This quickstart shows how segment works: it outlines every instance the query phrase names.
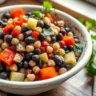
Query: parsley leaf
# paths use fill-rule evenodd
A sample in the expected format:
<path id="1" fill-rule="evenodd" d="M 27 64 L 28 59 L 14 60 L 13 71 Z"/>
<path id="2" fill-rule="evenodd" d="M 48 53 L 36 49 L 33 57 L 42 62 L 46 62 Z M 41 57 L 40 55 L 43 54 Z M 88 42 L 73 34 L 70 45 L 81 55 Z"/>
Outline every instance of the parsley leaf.
<path id="1" fill-rule="evenodd" d="M 53 28 L 43 28 L 43 33 L 47 36 L 55 34 L 53 33 L 55 32 L 51 29 Z"/>
<path id="2" fill-rule="evenodd" d="M 32 13 L 36 19 L 40 19 L 43 15 L 38 9 L 37 11 L 33 11 Z"/>
<path id="3" fill-rule="evenodd" d="M 78 18 L 78 21 L 83 24 L 84 24 L 84 20 L 85 22 L 84 18 Z"/>
<path id="4" fill-rule="evenodd" d="M 52 3 L 48 1 L 44 1 L 43 3 L 44 13 L 49 13 L 54 12 L 54 8 L 52 8 Z"/>
<path id="5" fill-rule="evenodd" d="M 91 35 L 91 38 L 94 40 L 96 40 L 96 35 Z"/>

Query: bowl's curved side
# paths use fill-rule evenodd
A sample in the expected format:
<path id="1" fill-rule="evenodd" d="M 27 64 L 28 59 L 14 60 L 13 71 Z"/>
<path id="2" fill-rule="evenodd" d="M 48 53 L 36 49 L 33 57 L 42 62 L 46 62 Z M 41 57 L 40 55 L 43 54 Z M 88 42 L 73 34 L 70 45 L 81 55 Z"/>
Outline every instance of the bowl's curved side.
<path id="1" fill-rule="evenodd" d="M 80 33 L 78 36 L 80 36 L 82 33 L 82 36 L 80 37 L 84 45 L 84 48 L 81 58 L 75 67 L 74 67 L 69 71 L 64 74 L 61 75 L 51 79 L 41 81 L 31 82 L 18 82 L 10 81 L 2 80 L 0 79 L 0 89 L 2 89 L 1 87 L 10 88 L 18 88 L 16 89 L 21 88 L 19 89 L 28 88 L 42 88 L 46 86 L 49 87 L 50 90 L 50 86 L 54 85 L 58 84 L 57 85 L 63 82 L 78 72 L 85 66 L 89 59 L 91 55 L 92 51 L 92 42 L 90 36 L 87 31 L 85 27 L 74 18 L 66 13 L 62 12 L 58 10 L 55 10 L 56 13 L 60 15 L 58 16 L 60 16 L 69 21 L 75 26 L 77 27 Z M 42 7 L 41 6 L 25 5 L 14 5 L 16 6 L 11 6 L 5 7 L 0 9 L 0 12 L 3 12 L 12 10 L 16 8 L 21 7 L 25 9 L 25 10 L 29 10 L 29 11 L 38 9 L 42 9 Z"/>

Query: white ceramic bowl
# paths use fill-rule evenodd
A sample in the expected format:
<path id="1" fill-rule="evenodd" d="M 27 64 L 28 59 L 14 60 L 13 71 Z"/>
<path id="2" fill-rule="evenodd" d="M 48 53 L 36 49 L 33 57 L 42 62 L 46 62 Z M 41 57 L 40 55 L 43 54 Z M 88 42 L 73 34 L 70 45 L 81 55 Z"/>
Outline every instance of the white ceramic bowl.
<path id="1" fill-rule="evenodd" d="M 85 27 L 76 20 L 76 19 L 69 15 L 65 13 L 58 10 L 55 10 L 56 13 L 59 14 L 59 15 L 62 19 L 67 20 L 74 26 L 78 29 L 78 33 L 77 31 L 76 33 L 80 39 L 84 46 L 84 49 L 82 54 L 76 66 L 74 67 L 69 71 L 64 74 L 51 79 L 41 81 L 31 82 L 17 82 L 4 80 L 0 79 L 0 90 L 1 90 L 12 93 L 16 94 L 27 95 L 32 95 L 41 93 L 52 89 L 58 86 L 71 77 L 81 70 L 86 64 L 88 61 L 91 55 L 92 51 L 92 44 L 90 36 L 88 33 L 88 32 Z M 38 9 L 42 9 L 42 7 L 41 6 L 25 5 L 14 5 L 16 6 L 11 6 L 0 8 L 0 12 L 2 13 L 3 12 L 9 11 L 19 7 L 19 8 L 21 7 L 25 9 L 25 10 L 29 10 L 30 11 Z"/>

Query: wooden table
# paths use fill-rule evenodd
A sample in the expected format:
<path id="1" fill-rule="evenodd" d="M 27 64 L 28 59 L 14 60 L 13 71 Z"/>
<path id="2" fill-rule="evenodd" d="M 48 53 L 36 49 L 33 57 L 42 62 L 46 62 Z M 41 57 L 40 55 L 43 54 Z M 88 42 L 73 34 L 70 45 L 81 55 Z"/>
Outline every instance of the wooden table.
<path id="1" fill-rule="evenodd" d="M 78 73 L 74 76 L 65 82 L 60 86 L 59 87 L 44 93 L 38 94 L 40 95 L 34 95 L 37 96 L 92 96 L 92 84 L 93 86 L 92 82 L 93 84 L 93 79 L 88 77 L 86 74 L 86 70 L 85 68 L 83 69 Z M 20 4 L 34 4 L 39 5 L 41 4 L 36 1 L 38 0 L 7 0 L 7 2 L 3 3 L 5 4 L 0 5 L 0 7 L 11 5 Z M 3 95 L 5 94 L 1 95 L 0 96 L 16 96 L 12 94 L 9 94 L 5 95 L 7 94 Z"/>

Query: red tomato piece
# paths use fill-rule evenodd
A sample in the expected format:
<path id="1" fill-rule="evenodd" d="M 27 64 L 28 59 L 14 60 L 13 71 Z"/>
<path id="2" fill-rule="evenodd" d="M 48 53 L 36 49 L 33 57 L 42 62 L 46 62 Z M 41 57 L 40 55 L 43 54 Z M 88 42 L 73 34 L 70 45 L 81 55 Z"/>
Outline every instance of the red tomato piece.
<path id="1" fill-rule="evenodd" d="M 66 46 L 72 46 L 70 45 L 74 46 L 75 42 L 73 37 L 71 36 L 65 36 L 63 37 L 63 41 L 64 41 Z"/>
<path id="2" fill-rule="evenodd" d="M 65 45 L 65 43 L 62 39 L 59 43 L 61 48 L 63 48 Z"/>
<path id="3" fill-rule="evenodd" d="M 45 47 L 40 47 L 41 53 L 44 53 L 45 51 Z"/>
<path id="4" fill-rule="evenodd" d="M 11 34 L 16 37 L 17 36 L 21 33 L 21 32 L 15 29 L 14 29 Z"/>
<path id="5" fill-rule="evenodd" d="M 48 68 L 44 68 L 40 69 L 40 76 L 42 80 L 52 78 L 56 76 L 57 76 L 56 71 L 54 67 L 46 67 Z"/>
<path id="6" fill-rule="evenodd" d="M 13 18 L 18 17 L 21 15 L 24 15 L 24 10 L 21 8 L 16 8 L 18 9 L 13 9 L 15 10 L 11 11 L 11 15 Z"/>
<path id="7" fill-rule="evenodd" d="M 46 15 L 45 13 L 45 17 L 48 17 L 53 24 L 54 20 L 51 15 L 47 13 Z"/>
<path id="8" fill-rule="evenodd" d="M 47 48 L 48 45 L 49 47 L 49 43 L 46 41 L 42 41 L 41 43 L 43 47 Z"/>
<path id="9" fill-rule="evenodd" d="M 37 38 L 38 38 L 39 34 L 39 32 L 33 31 L 32 33 L 32 37 Z"/>
<path id="10" fill-rule="evenodd" d="M 11 22 L 9 25 L 8 23 L 4 29 L 3 27 L 3 32 L 7 34 L 11 31 L 13 30 L 14 26 Z"/>
<path id="11" fill-rule="evenodd" d="M 16 53 L 11 50 L 6 48 L 6 49 L 3 50 L 0 54 L 0 60 L 2 61 L 9 66 L 12 65 L 13 61 L 14 62 L 13 58 L 14 59 L 15 54 Z"/>

